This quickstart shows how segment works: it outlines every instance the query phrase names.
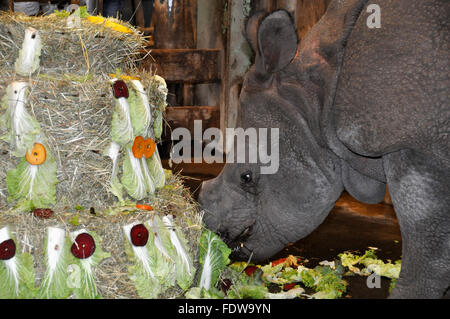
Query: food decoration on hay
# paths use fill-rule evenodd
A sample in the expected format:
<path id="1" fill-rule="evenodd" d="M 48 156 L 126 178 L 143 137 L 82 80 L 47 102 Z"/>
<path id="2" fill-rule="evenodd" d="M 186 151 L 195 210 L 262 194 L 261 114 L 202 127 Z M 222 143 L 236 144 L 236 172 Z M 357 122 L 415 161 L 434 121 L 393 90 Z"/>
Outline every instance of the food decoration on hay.
<path id="1" fill-rule="evenodd" d="M 132 298 L 181 297 L 193 284 L 197 269 L 198 240 L 202 232 L 202 215 L 180 178 L 163 169 L 157 146 L 162 134 L 163 116 L 166 107 L 167 87 L 164 79 L 145 70 L 138 70 L 137 63 L 145 50 L 145 38 L 129 24 L 118 20 L 88 15 L 84 7 L 71 15 L 63 11 L 44 17 L 32 17 L 11 13 L 0 13 L 0 98 L 0 298 Z"/>

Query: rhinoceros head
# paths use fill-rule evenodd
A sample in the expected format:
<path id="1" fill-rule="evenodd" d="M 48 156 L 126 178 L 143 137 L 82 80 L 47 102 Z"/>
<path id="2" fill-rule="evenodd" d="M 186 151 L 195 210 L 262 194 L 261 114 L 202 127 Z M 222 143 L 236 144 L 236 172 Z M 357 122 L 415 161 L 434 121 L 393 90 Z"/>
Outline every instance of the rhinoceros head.
<path id="1" fill-rule="evenodd" d="M 252 256 L 252 260 L 261 260 L 269 257 L 287 245 L 308 235 L 323 221 L 330 211 L 343 189 L 340 174 L 340 166 L 337 158 L 322 141 L 319 122 L 320 112 L 320 96 L 306 74 L 299 74 L 297 52 L 298 42 L 297 33 L 289 15 L 284 11 L 277 11 L 266 17 L 254 16 L 249 22 L 247 28 L 248 39 L 256 52 L 255 63 L 246 75 L 240 97 L 240 110 L 238 126 L 244 128 L 279 128 L 279 168 L 275 174 L 262 174 L 261 168 L 267 165 L 260 162 L 255 164 L 227 163 L 219 177 L 203 183 L 199 201 L 205 211 L 204 220 L 207 227 L 219 233 L 234 250 L 234 259 L 245 259 Z"/>

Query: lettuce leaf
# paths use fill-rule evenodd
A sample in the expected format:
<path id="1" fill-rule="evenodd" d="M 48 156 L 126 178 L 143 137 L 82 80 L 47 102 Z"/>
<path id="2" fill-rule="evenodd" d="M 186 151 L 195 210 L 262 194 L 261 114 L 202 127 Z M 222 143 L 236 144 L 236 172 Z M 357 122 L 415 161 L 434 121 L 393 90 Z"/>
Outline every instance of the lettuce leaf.
<path id="1" fill-rule="evenodd" d="M 132 89 L 129 89 L 129 96 L 128 101 L 130 109 L 130 113 L 131 121 L 134 131 L 135 136 L 142 136 L 146 137 L 151 123 L 152 118 L 150 106 L 145 90 L 141 82 L 137 80 L 132 80 L 131 83 Z"/>
<path id="2" fill-rule="evenodd" d="M 74 287 L 73 290 L 74 295 L 79 299 L 100 299 L 101 297 L 97 289 L 95 282 L 95 268 L 102 260 L 111 257 L 110 253 L 104 252 L 102 249 L 102 241 L 100 237 L 94 232 L 88 232 L 94 239 L 96 245 L 96 249 L 94 253 L 91 257 L 84 259 L 78 259 L 71 255 L 71 259 L 70 264 L 75 264 L 79 266 L 81 271 L 80 285 L 78 287 Z M 85 230 L 81 230 L 76 232 L 72 233 L 73 238 Z"/>
<path id="3" fill-rule="evenodd" d="M 162 291 L 163 285 L 157 275 L 165 272 L 162 269 L 158 270 L 157 267 L 165 266 L 158 265 L 157 257 L 153 254 L 153 248 L 149 241 L 145 247 L 139 247 L 133 246 L 131 242 L 130 231 L 132 227 L 139 223 L 135 222 L 135 223 L 123 226 L 123 229 L 126 237 L 125 250 L 132 264 L 128 268 L 129 277 L 134 283 L 137 291 L 140 297 L 146 299 L 150 299 L 157 298 Z"/>
<path id="4" fill-rule="evenodd" d="M 199 287 L 208 290 L 216 286 L 218 280 L 221 273 L 225 268 L 229 262 L 229 255 L 231 254 L 231 250 L 217 235 L 210 231 L 205 229 L 201 235 L 199 247 L 199 261 L 203 268 L 202 269 L 201 276 L 199 282 Z"/>
<path id="5" fill-rule="evenodd" d="M 147 196 L 147 185 L 145 181 L 145 177 L 141 167 L 141 163 L 139 159 L 135 158 L 129 145 L 126 148 L 125 160 L 123 162 L 123 172 L 121 182 L 128 194 L 133 198 L 137 200 L 141 200 Z"/>
<path id="6" fill-rule="evenodd" d="M 26 108 L 28 89 L 28 84 L 25 82 L 12 82 L 7 88 L 6 98 L 8 103 L 8 111 L 5 112 L 3 122 L 8 125 L 11 132 L 2 138 L 11 144 L 13 150 L 12 154 L 17 157 L 25 156 L 26 151 L 32 148 L 33 144 L 36 140 L 40 133 L 40 125 L 28 112 Z M 9 115 L 10 119 L 6 119 L 7 115 Z"/>
<path id="7" fill-rule="evenodd" d="M 19 254 L 20 248 L 17 241 L 11 236 L 8 227 L 5 227 L 0 230 L 0 242 L 9 239 L 13 239 L 16 244 L 16 255 L 12 258 L 8 260 L 0 260 L 0 299 L 12 299 L 16 298 L 23 299 L 30 299 L 36 297 L 35 278 L 33 256 L 28 253 Z"/>
<path id="8" fill-rule="evenodd" d="M 41 51 L 42 47 L 39 31 L 29 26 L 25 31 L 24 40 L 18 57 L 15 63 L 15 71 L 19 74 L 23 76 L 29 76 L 35 72 L 39 68 Z"/>
<path id="9" fill-rule="evenodd" d="M 163 130 L 163 115 L 161 110 L 157 109 L 153 112 L 155 112 L 154 117 L 155 115 L 154 120 L 153 126 L 154 134 L 155 138 L 158 140 L 161 138 Z"/>
<path id="10" fill-rule="evenodd" d="M 56 200 L 56 186 L 57 182 L 56 173 L 57 169 L 55 159 L 47 152 L 47 160 L 42 164 L 37 166 L 29 164 L 23 157 L 17 167 L 7 172 L 6 180 L 9 196 L 8 201 L 13 201 L 18 200 L 18 206 L 25 210 L 26 209 L 30 209 L 48 207 L 55 204 Z"/>
<path id="11" fill-rule="evenodd" d="M 56 299 L 65 299 L 70 296 L 71 290 L 68 285 L 67 278 L 68 274 L 67 271 L 68 263 L 70 259 L 70 252 L 71 244 L 64 229 L 49 227 L 47 230 L 47 234 L 44 247 L 45 247 L 45 255 L 46 272 L 39 288 L 39 298 Z"/>
<path id="12" fill-rule="evenodd" d="M 111 126 L 111 131 L 110 135 L 112 140 L 122 146 L 124 146 L 132 141 L 134 137 L 132 124 L 130 116 L 130 109 L 126 98 L 120 98 L 116 100 L 116 104 L 115 111 L 113 114 Z"/>
<path id="13" fill-rule="evenodd" d="M 178 286 L 184 290 L 189 289 L 192 284 L 196 271 L 192 259 L 193 258 L 189 255 L 189 251 L 186 239 L 180 230 L 176 226 L 173 221 L 173 216 L 167 215 L 162 218 L 163 223 L 167 229 L 169 234 L 171 243 L 174 248 L 175 254 L 171 255 L 171 259 L 175 260 L 177 273 L 176 274 L 177 282 Z"/>
<path id="14" fill-rule="evenodd" d="M 154 154 L 148 159 L 147 160 L 147 164 L 149 171 L 149 173 L 152 179 L 154 187 L 158 190 L 164 187 L 166 182 L 165 172 L 163 168 L 159 154 L 158 148 L 156 148 Z"/>

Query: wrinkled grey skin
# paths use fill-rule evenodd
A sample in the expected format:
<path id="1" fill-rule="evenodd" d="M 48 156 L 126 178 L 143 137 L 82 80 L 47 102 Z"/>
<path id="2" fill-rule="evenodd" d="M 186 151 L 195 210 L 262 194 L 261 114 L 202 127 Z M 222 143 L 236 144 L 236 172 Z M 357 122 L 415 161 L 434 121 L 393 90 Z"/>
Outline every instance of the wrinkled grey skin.
<path id="1" fill-rule="evenodd" d="M 259 164 L 227 164 L 219 177 L 203 184 L 199 200 L 206 212 L 204 221 L 208 227 L 220 233 L 230 246 L 236 247 L 234 256 L 240 259 L 262 260 L 271 256 L 290 243 L 305 237 L 321 224 L 344 189 L 362 202 L 375 203 L 383 199 L 386 183 L 389 187 L 401 229 L 403 245 L 401 275 L 390 297 L 417 298 L 440 298 L 450 286 L 450 146 L 449 45 L 450 0 L 410 0 L 344 1 L 334 0 L 326 14 L 307 35 L 299 48 L 294 26 L 286 11 L 277 11 L 266 17 L 258 13 L 248 23 L 247 36 L 256 54 L 255 63 L 246 76 L 240 98 L 239 127 L 280 127 L 280 169 L 275 175 L 259 175 Z M 370 30 L 366 24 L 367 17 L 366 8 L 371 3 L 379 4 L 382 11 L 382 28 Z"/>

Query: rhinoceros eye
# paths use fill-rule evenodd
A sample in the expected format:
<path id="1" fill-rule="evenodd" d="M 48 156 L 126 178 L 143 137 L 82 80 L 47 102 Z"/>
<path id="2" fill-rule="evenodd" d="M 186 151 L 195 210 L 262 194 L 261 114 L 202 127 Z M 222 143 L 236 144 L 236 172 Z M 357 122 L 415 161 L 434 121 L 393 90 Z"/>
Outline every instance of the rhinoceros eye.
<path id="1" fill-rule="evenodd" d="M 247 171 L 247 172 L 242 173 L 240 177 L 242 183 L 248 184 L 249 183 L 252 181 L 252 173 L 251 171 Z"/>

